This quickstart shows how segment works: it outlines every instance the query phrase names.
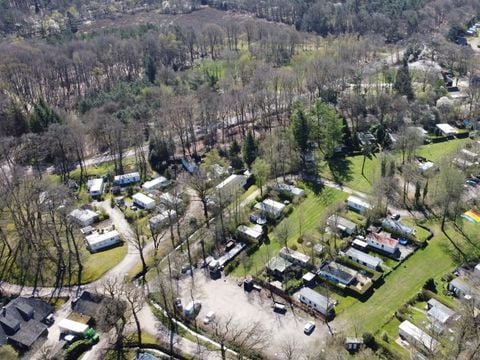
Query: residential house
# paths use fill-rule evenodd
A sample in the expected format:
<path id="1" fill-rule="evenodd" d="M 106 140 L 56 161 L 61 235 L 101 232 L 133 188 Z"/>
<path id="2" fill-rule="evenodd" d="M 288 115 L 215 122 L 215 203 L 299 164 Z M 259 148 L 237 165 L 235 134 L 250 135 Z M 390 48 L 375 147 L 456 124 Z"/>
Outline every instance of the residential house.
<path id="1" fill-rule="evenodd" d="M 345 256 L 351 260 L 375 270 L 379 268 L 383 262 L 379 257 L 373 256 L 351 247 L 345 252 Z"/>
<path id="2" fill-rule="evenodd" d="M 291 262 L 279 256 L 276 256 L 271 258 L 268 262 L 266 267 L 267 269 L 267 273 L 277 278 L 282 279 L 283 279 L 286 274 L 288 270 L 290 270 L 293 265 Z"/>
<path id="3" fill-rule="evenodd" d="M 399 336 L 408 342 L 419 350 L 425 353 L 430 353 L 436 350 L 439 344 L 434 338 L 407 320 L 404 320 L 399 326 Z"/>
<path id="4" fill-rule="evenodd" d="M 260 202 L 255 205 L 255 209 L 259 210 L 268 217 L 275 219 L 277 219 L 282 216 L 285 205 L 279 202 L 275 201 L 271 199 L 266 199 L 262 202 Z"/>
<path id="5" fill-rule="evenodd" d="M 139 207 L 144 209 L 149 210 L 153 209 L 155 207 L 156 203 L 154 199 L 144 194 L 139 192 L 140 193 L 137 193 L 132 196 L 133 202 L 133 203 Z"/>
<path id="6" fill-rule="evenodd" d="M 404 224 L 399 221 L 394 220 L 389 218 L 384 218 L 382 221 L 382 226 L 383 230 L 390 232 L 396 235 L 405 237 L 410 238 L 414 236 L 415 236 L 416 230 L 416 229 L 410 226 Z"/>
<path id="7" fill-rule="evenodd" d="M 287 247 L 283 247 L 279 252 L 279 256 L 291 262 L 296 265 L 303 267 L 305 267 L 309 265 L 311 259 L 310 256 L 304 254 L 294 250 Z"/>
<path id="8" fill-rule="evenodd" d="M 382 252 L 393 255 L 397 253 L 399 244 L 398 240 L 392 238 L 384 234 L 380 233 L 372 233 L 374 232 L 368 234 L 366 238 L 368 245 L 372 248 L 376 250 L 380 250 Z"/>
<path id="9" fill-rule="evenodd" d="M 87 181 L 87 186 L 89 190 L 89 195 L 93 197 L 101 196 L 103 194 L 104 188 L 104 182 L 103 178 L 95 178 L 97 179 L 92 179 Z"/>
<path id="10" fill-rule="evenodd" d="M 273 185 L 273 190 L 277 191 L 277 192 L 289 194 L 296 197 L 300 197 L 305 195 L 305 191 L 304 190 L 289 184 L 283 183 L 278 183 Z"/>
<path id="11" fill-rule="evenodd" d="M 149 219 L 149 223 L 150 229 L 154 232 L 158 231 L 160 229 L 171 222 L 172 220 L 172 222 L 176 220 L 176 211 L 172 209 L 167 209 L 154 216 Z"/>
<path id="12" fill-rule="evenodd" d="M 427 315 L 434 323 L 440 325 L 441 327 L 445 326 L 448 322 L 454 318 L 457 313 L 437 300 L 433 298 L 426 303 L 428 308 Z"/>
<path id="13" fill-rule="evenodd" d="M 247 176 L 232 174 L 224 180 L 218 184 L 215 188 L 216 193 L 225 198 L 232 197 L 237 193 L 243 190 L 243 188 L 246 184 L 247 180 Z"/>
<path id="14" fill-rule="evenodd" d="M 76 209 L 71 212 L 70 211 L 69 217 L 76 223 L 80 226 L 82 227 L 86 227 L 93 224 L 97 221 L 98 221 L 99 217 L 98 213 L 95 212 L 89 209 Z"/>
<path id="15" fill-rule="evenodd" d="M 252 226 L 240 225 L 237 227 L 237 232 L 239 236 L 247 239 L 253 241 L 260 241 L 262 238 L 264 234 L 263 228 L 262 226 L 257 224 L 257 225 Z"/>
<path id="16" fill-rule="evenodd" d="M 373 208 L 373 206 L 365 200 L 359 197 L 352 195 L 350 195 L 347 200 L 347 204 L 349 208 L 361 214 L 365 214 L 365 213 Z"/>
<path id="17" fill-rule="evenodd" d="M 130 185 L 140 181 L 140 174 L 137 172 L 132 172 L 134 173 L 129 173 L 115 176 L 114 179 L 113 184 L 121 186 Z"/>
<path id="18" fill-rule="evenodd" d="M 358 272 L 334 261 L 330 262 L 326 262 L 321 265 L 317 272 L 318 275 L 323 278 L 342 285 L 348 286 L 352 284 L 356 278 Z"/>
<path id="19" fill-rule="evenodd" d="M 298 297 L 299 301 L 315 310 L 326 317 L 332 316 L 334 312 L 335 301 L 326 297 L 311 289 L 306 287 L 302 287 L 298 293 Z"/>
<path id="20" fill-rule="evenodd" d="M 47 316 L 53 313 L 54 309 L 51 305 L 38 298 L 17 297 L 11 301 L 1 309 L 0 316 L 0 346 L 10 344 L 23 353 L 33 348 L 43 340 L 46 340 L 48 333 L 48 326 L 45 324 Z"/>
<path id="21" fill-rule="evenodd" d="M 334 230 L 336 229 L 340 231 L 342 233 L 349 235 L 353 235 L 357 230 L 357 225 L 353 222 L 343 217 L 336 215 L 331 215 L 327 220 L 327 224 L 330 228 Z"/>
<path id="22" fill-rule="evenodd" d="M 167 187 L 170 183 L 168 179 L 162 176 L 160 176 L 148 181 L 147 181 L 143 184 L 142 185 L 142 189 L 146 191 L 149 191 L 161 188 L 163 188 Z"/>
<path id="23" fill-rule="evenodd" d="M 106 232 L 102 233 L 94 233 L 85 237 L 86 242 L 87 244 L 87 248 L 92 252 L 96 252 L 107 248 L 117 244 L 122 241 L 120 235 L 116 230 Z"/>
<path id="24" fill-rule="evenodd" d="M 124 303 L 120 302 L 109 297 L 95 292 L 91 292 L 85 289 L 80 295 L 72 300 L 71 305 L 71 309 L 76 313 L 91 318 L 94 325 L 102 331 L 109 331 L 115 321 L 123 312 L 126 307 Z M 110 317 L 105 317 L 105 309 L 112 309 L 114 308 L 118 309 L 118 312 L 110 312 Z"/>
<path id="25" fill-rule="evenodd" d="M 439 123 L 441 124 L 436 124 L 436 128 L 443 136 L 447 137 L 451 137 L 456 135 L 457 133 L 457 129 L 446 123 Z"/>

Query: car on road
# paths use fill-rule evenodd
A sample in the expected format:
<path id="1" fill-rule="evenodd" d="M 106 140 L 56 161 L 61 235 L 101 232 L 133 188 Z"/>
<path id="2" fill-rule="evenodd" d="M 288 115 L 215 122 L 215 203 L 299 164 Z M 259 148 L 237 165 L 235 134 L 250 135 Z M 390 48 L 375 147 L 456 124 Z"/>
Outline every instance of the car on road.
<path id="1" fill-rule="evenodd" d="M 469 180 L 468 181 L 467 179 L 466 184 L 471 186 L 474 187 L 478 184 L 473 181 Z"/>
<path id="2" fill-rule="evenodd" d="M 203 323 L 206 325 L 210 324 L 215 318 L 215 313 L 213 311 L 209 311 L 206 315 L 203 320 Z"/>
<path id="3" fill-rule="evenodd" d="M 285 314 L 287 310 L 286 306 L 284 304 L 276 302 L 274 302 L 273 306 L 272 304 L 273 310 L 273 311 L 278 313 Z"/>
<path id="4" fill-rule="evenodd" d="M 313 322 L 309 321 L 309 323 L 308 321 L 304 327 L 304 332 L 306 335 L 310 335 L 314 330 L 315 328 L 315 324 Z"/>

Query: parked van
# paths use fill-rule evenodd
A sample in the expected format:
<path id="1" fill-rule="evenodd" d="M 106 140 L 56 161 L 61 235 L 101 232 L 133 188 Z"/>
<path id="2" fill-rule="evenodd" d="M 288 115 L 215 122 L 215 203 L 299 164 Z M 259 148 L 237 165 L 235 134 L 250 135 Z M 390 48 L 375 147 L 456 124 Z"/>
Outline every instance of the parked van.
<path id="1" fill-rule="evenodd" d="M 283 304 L 275 302 L 273 305 L 273 311 L 276 312 L 284 314 L 287 310 L 286 306 Z"/>

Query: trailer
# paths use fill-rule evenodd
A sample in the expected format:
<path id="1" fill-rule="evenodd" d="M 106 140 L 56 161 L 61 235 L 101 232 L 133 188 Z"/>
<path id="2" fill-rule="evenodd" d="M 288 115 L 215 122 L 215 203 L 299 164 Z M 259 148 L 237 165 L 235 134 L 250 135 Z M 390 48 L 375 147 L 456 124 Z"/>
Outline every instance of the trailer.
<path id="1" fill-rule="evenodd" d="M 83 335 L 85 332 L 89 327 L 87 324 L 82 323 L 65 318 L 65 319 L 61 320 L 58 325 L 61 333 L 76 335 Z"/>

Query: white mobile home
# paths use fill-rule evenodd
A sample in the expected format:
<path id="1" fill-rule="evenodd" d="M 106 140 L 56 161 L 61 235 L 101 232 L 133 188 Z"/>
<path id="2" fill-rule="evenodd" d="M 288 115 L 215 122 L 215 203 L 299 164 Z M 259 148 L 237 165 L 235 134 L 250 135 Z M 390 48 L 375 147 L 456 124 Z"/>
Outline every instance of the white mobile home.
<path id="1" fill-rule="evenodd" d="M 129 185 L 140 181 L 140 174 L 137 172 L 132 172 L 134 173 L 129 173 L 115 176 L 114 179 L 113 183 L 116 185 L 124 186 L 125 185 Z"/>
<path id="2" fill-rule="evenodd" d="M 480 263 L 476 265 L 474 269 L 473 275 L 479 278 L 480 278 Z"/>
<path id="3" fill-rule="evenodd" d="M 305 287 L 299 290 L 298 296 L 299 300 L 304 304 L 312 308 L 320 313 L 325 316 L 328 316 L 332 314 L 334 309 L 334 302 L 326 297 L 313 290 Z"/>
<path id="4" fill-rule="evenodd" d="M 87 246 L 90 251 L 95 252 L 114 245 L 121 242 L 120 234 L 115 230 L 111 230 L 113 231 L 106 232 L 102 234 L 98 233 L 94 233 L 90 235 L 86 236 L 85 241 L 86 239 Z"/>
<path id="5" fill-rule="evenodd" d="M 383 262 L 382 259 L 378 258 L 378 257 L 367 254 L 361 251 L 354 248 L 350 248 L 346 251 L 345 256 L 348 258 L 360 264 L 368 267 L 375 270 L 378 269 Z"/>
<path id="6" fill-rule="evenodd" d="M 169 185 L 169 181 L 164 177 L 162 175 L 151 180 L 146 182 L 142 185 L 142 189 L 146 191 L 149 191 L 154 190 L 160 188 L 164 188 L 168 186 Z"/>
<path id="7" fill-rule="evenodd" d="M 155 232 L 164 226 L 170 223 L 169 222 L 169 221 L 173 221 L 172 222 L 176 220 L 176 214 L 175 210 L 168 209 L 163 211 L 149 219 L 149 225 L 151 230 Z"/>
<path id="8" fill-rule="evenodd" d="M 142 193 L 137 193 L 132 196 L 133 202 L 136 205 L 144 209 L 150 210 L 154 208 L 156 204 L 155 200 L 146 195 Z"/>
<path id="9" fill-rule="evenodd" d="M 439 123 L 441 124 L 436 124 L 436 127 L 443 136 L 449 137 L 453 136 L 457 134 L 457 129 L 446 123 Z"/>
<path id="10" fill-rule="evenodd" d="M 278 183 L 273 186 L 273 190 L 277 191 L 281 193 L 285 193 L 289 194 L 293 196 L 303 196 L 305 193 L 305 191 L 292 185 L 287 184 L 283 183 Z"/>
<path id="11" fill-rule="evenodd" d="M 479 157 L 479 156 L 477 153 L 470 151 L 466 149 L 462 149 L 460 152 L 460 155 L 465 159 L 469 161 L 474 163 L 478 161 Z"/>
<path id="12" fill-rule="evenodd" d="M 399 335 L 408 342 L 412 345 L 425 352 L 429 353 L 434 351 L 438 346 L 438 341 L 428 334 L 407 320 L 404 320 L 399 326 Z"/>
<path id="13" fill-rule="evenodd" d="M 239 235 L 246 238 L 250 240 L 258 241 L 262 238 L 263 234 L 263 227 L 260 225 L 256 225 L 249 227 L 244 225 L 240 225 L 237 227 L 237 231 Z"/>
<path id="14" fill-rule="evenodd" d="M 232 174 L 220 183 L 215 187 L 216 192 L 224 196 L 232 196 L 236 193 L 242 191 L 243 187 L 246 183 L 247 178 L 243 175 L 238 175 Z"/>
<path id="15" fill-rule="evenodd" d="M 293 264 L 305 267 L 309 264 L 311 259 L 310 256 L 304 254 L 289 248 L 285 247 L 284 247 L 279 251 L 279 256 L 293 263 Z"/>
<path id="16" fill-rule="evenodd" d="M 70 218 L 81 227 L 85 227 L 91 225 L 97 221 L 99 217 L 99 215 L 95 212 L 91 210 L 87 209 L 74 209 L 69 215 Z"/>
<path id="17" fill-rule="evenodd" d="M 369 246 L 377 250 L 390 254 L 394 254 L 397 253 L 399 241 L 392 238 L 383 234 L 373 233 L 369 233 L 366 239 Z"/>
<path id="18" fill-rule="evenodd" d="M 427 315 L 428 317 L 438 324 L 442 326 L 444 325 L 452 319 L 453 319 L 456 314 L 453 310 L 441 303 L 436 299 L 432 298 L 427 303 L 428 308 Z"/>
<path id="19" fill-rule="evenodd" d="M 331 230 L 338 230 L 343 233 L 350 235 L 354 234 L 357 230 L 357 225 L 353 222 L 347 219 L 337 215 L 331 215 L 327 220 L 327 224 Z"/>
<path id="20" fill-rule="evenodd" d="M 95 178 L 97 179 L 92 179 L 88 181 L 87 185 L 89 190 L 89 194 L 93 197 L 102 195 L 104 190 L 104 182 L 103 178 Z"/>
<path id="21" fill-rule="evenodd" d="M 270 217 L 275 219 L 279 218 L 282 214 L 285 207 L 285 205 L 279 202 L 269 199 L 267 199 L 262 202 L 260 202 L 255 205 L 255 209 L 259 210 L 266 215 Z"/>
<path id="22" fill-rule="evenodd" d="M 370 204 L 365 200 L 359 197 L 352 195 L 348 197 L 347 202 L 348 207 L 353 210 L 361 214 L 363 214 L 373 208 L 371 204 Z"/>

